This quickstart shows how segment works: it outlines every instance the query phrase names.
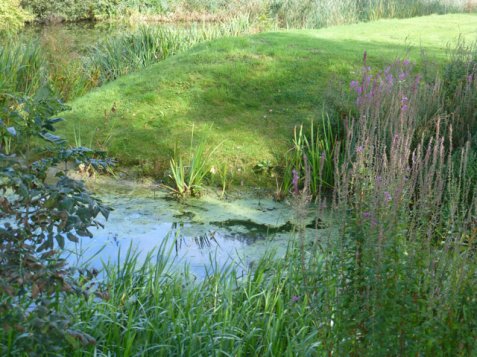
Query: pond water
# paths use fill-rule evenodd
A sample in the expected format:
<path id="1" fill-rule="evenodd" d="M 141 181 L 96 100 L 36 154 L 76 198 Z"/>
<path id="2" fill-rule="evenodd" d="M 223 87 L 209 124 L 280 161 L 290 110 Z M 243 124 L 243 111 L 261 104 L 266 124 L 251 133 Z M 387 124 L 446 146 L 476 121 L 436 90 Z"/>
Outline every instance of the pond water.
<path id="1" fill-rule="evenodd" d="M 179 201 L 171 198 L 167 193 L 133 185 L 113 183 L 94 186 L 94 191 L 103 202 L 115 208 L 106 223 L 103 219 L 106 228 L 93 231 L 94 239 L 85 238 L 78 244 L 69 243 L 67 247 L 73 253 L 68 258 L 71 263 L 76 264 L 88 263 L 90 267 L 101 269 L 103 262 L 116 262 L 124 259 L 130 246 L 136 250 L 140 261 L 162 244 L 166 244 L 166 249 L 171 249 L 175 268 L 180 269 L 187 265 L 194 276 L 203 277 L 209 269 L 220 269 L 231 265 L 239 271 L 246 272 L 253 263 L 268 251 L 274 251 L 278 256 L 283 255 L 291 239 L 296 239 L 295 228 L 295 212 L 288 203 L 278 203 L 269 198 L 257 198 L 249 194 L 235 199 L 225 200 L 213 194 L 194 199 Z M 305 219 L 307 237 L 313 237 L 322 226 L 322 220 L 315 220 L 316 214 L 314 209 L 310 208 Z"/>

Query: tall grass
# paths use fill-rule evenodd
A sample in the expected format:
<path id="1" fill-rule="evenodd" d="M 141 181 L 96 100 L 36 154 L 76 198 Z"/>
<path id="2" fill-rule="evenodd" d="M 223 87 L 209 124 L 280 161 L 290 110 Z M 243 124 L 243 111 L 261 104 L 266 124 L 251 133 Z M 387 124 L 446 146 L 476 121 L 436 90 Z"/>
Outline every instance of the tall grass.
<path id="1" fill-rule="evenodd" d="M 86 349 L 90 354 L 94 351 L 100 355 L 111 353 L 124 356 L 139 355 L 163 356 L 176 355 L 276 355 L 288 351 L 311 353 L 316 349 L 312 346 L 302 342 L 308 338 L 311 342 L 315 337 L 315 328 L 308 328 L 310 318 L 307 314 L 302 298 L 294 300 L 295 291 L 290 289 L 291 277 L 287 276 L 284 264 L 275 264 L 273 258 L 265 257 L 259 261 L 253 273 L 240 279 L 231 268 L 224 271 L 210 271 L 204 280 L 197 282 L 187 270 L 184 276 L 168 271 L 166 263 L 170 253 L 164 254 L 150 255 L 143 264 L 137 262 L 137 255 L 129 255 L 123 264 L 106 268 L 107 280 L 111 287 L 108 301 L 97 303 L 91 300 L 72 307 L 78 314 L 78 325 L 88 329 L 88 333 L 96 337 L 96 346 Z M 77 350 L 78 356 L 85 351 Z M 273 266 L 273 275 L 269 270 Z"/>
<path id="2" fill-rule="evenodd" d="M 75 355 L 214 355 L 218 354 L 233 355 L 441 355 L 468 356 L 477 353 L 477 327 L 475 320 L 477 309 L 477 264 L 475 260 L 477 196 L 471 189 L 468 173 L 469 144 L 458 150 L 457 160 L 453 152 L 449 132 L 443 130 L 438 119 L 432 139 L 413 144 L 416 128 L 415 108 L 402 111 L 401 97 L 394 97 L 390 104 L 401 108 L 400 115 L 394 119 L 397 125 L 390 126 L 378 121 L 374 127 L 366 122 L 381 113 L 370 110 L 367 115 L 351 121 L 347 129 L 342 161 L 336 163 L 334 196 L 331 207 L 331 229 L 317 232 L 311 241 L 301 234 L 304 225 L 298 221 L 298 234 L 284 257 L 265 256 L 244 276 L 239 276 L 234 268 L 219 269 L 211 256 L 211 268 L 203 280 L 198 280 L 186 269 L 183 274 L 171 270 L 172 252 L 164 242 L 156 255 L 150 254 L 142 264 L 131 250 L 123 261 L 105 267 L 105 279 L 98 291 L 93 284 L 83 292 L 83 298 L 70 298 L 60 305 L 75 318 L 69 328 L 73 335 L 60 345 L 58 352 Z M 303 218 L 309 199 L 308 176 L 303 191 L 296 193 L 294 203 L 298 219 Z M 15 352 L 15 339 L 22 335 L 13 331 L 7 334 L 2 331 L 0 347 Z M 327 200 L 326 196 L 319 196 L 320 208 Z M 75 331 L 82 331 L 83 340 L 76 338 Z"/>
<path id="3" fill-rule="evenodd" d="M 335 161 L 340 140 L 342 135 L 339 121 L 335 121 L 327 114 L 322 112 L 322 120 L 317 123 L 312 121 L 308 129 L 302 125 L 294 128 L 292 147 L 283 157 L 283 163 L 280 168 L 280 186 L 277 179 L 277 190 L 275 194 L 277 199 L 283 199 L 289 194 L 293 184 L 293 173 L 295 173 L 297 182 L 294 185 L 304 186 L 308 175 L 309 183 L 307 188 L 312 196 L 317 197 L 323 191 L 328 191 L 333 189 L 334 185 L 335 165 Z"/>
<path id="4" fill-rule="evenodd" d="M 141 27 L 136 32 L 120 34 L 109 38 L 99 43 L 90 50 L 84 59 L 84 70 L 93 86 L 97 86 L 162 60 L 181 51 L 189 48 L 198 43 L 226 36 L 237 36 L 246 32 L 250 29 L 248 17 L 239 17 L 229 23 L 217 25 L 197 25 L 187 28 L 147 27 Z"/>
<path id="5" fill-rule="evenodd" d="M 47 65 L 41 48 L 39 43 L 35 41 L 25 43 L 17 42 L 13 40 L 6 40 L 0 44 L 0 96 L 7 94 L 32 94 L 45 83 L 47 82 Z"/>
<path id="6" fill-rule="evenodd" d="M 144 26 L 132 32 L 126 32 L 108 37 L 90 48 L 83 54 L 75 53 L 74 57 L 68 57 L 61 49 L 69 45 L 55 44 L 59 53 L 50 53 L 47 49 L 43 49 L 37 40 L 22 40 L 18 41 L 6 40 L 0 43 L 0 91 L 4 93 L 17 93 L 31 95 L 43 85 L 48 85 L 65 101 L 83 94 L 92 89 L 121 76 L 141 69 L 202 42 L 226 36 L 237 36 L 251 30 L 247 16 L 237 18 L 227 23 L 217 24 L 195 25 L 186 28 L 154 27 Z"/>

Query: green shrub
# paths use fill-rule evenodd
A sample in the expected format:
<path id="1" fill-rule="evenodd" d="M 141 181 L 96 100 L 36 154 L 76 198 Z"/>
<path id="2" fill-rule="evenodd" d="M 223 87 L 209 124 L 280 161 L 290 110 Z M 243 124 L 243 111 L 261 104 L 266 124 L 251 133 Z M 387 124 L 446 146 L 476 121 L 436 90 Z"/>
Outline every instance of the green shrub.
<path id="1" fill-rule="evenodd" d="M 95 219 L 100 213 L 107 218 L 110 210 L 93 197 L 89 195 L 82 183 L 69 178 L 65 171 L 59 170 L 53 181 L 47 178 L 48 171 L 62 163 L 70 161 L 79 162 L 84 161 L 103 167 L 106 162 L 92 158 L 93 151 L 83 148 L 72 150 L 64 148 L 62 139 L 53 134 L 55 124 L 61 120 L 52 116 L 66 109 L 45 87 L 33 97 L 8 96 L 8 102 L 2 104 L 2 116 L 0 120 L 0 227 L 0 334 L 0 354 L 5 355 L 53 353 L 72 341 L 93 342 L 94 338 L 71 328 L 71 315 L 61 309 L 61 303 L 68 294 L 81 293 L 82 288 L 60 254 L 65 245 L 65 240 L 77 241 L 82 237 L 91 237 L 90 227 L 102 226 Z M 31 147 L 33 140 L 46 141 L 47 145 Z"/>
<path id="2" fill-rule="evenodd" d="M 33 0 L 21 0 L 22 6 L 30 11 L 39 21 L 75 21 L 94 18 L 94 10 L 96 1 L 88 0 L 59 0 L 55 1 Z"/>
<path id="3" fill-rule="evenodd" d="M 32 20 L 32 16 L 20 6 L 20 0 L 3 0 L 0 4 L 0 35 L 8 33 L 12 33 L 16 32 L 23 27 L 26 21 Z"/>

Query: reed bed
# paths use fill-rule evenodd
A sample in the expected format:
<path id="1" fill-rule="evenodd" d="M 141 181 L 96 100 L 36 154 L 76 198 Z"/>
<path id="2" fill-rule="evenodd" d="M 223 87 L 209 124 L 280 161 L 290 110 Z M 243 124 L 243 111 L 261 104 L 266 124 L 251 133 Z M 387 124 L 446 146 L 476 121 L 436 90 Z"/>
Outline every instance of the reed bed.
<path id="1" fill-rule="evenodd" d="M 132 33 L 126 33 L 111 37 L 99 43 L 90 50 L 83 60 L 85 74 L 93 85 L 97 86 L 162 60 L 168 57 L 202 42 L 228 36 L 238 36 L 250 31 L 249 17 L 239 17 L 229 23 L 217 25 L 212 24 L 206 25 L 195 25 L 183 29 L 179 28 L 173 29 L 166 27 L 162 28 L 145 26 Z"/>
<path id="2" fill-rule="evenodd" d="M 0 45 L 0 97 L 9 94 L 32 94 L 46 82 L 47 65 L 40 45 L 37 41 L 33 41 L 25 43 L 19 43 L 13 40 L 9 40 Z"/>

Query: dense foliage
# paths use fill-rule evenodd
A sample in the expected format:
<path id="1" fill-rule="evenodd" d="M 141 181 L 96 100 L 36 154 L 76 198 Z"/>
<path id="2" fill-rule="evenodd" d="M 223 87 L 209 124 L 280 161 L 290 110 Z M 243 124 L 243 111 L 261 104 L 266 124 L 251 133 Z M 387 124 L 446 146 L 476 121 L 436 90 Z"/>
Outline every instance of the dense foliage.
<path id="1" fill-rule="evenodd" d="M 15 32 L 22 28 L 25 22 L 34 18 L 20 6 L 20 0 L 3 0 L 0 4 L 0 36 L 6 34 Z"/>
<path id="2" fill-rule="evenodd" d="M 108 217 L 109 209 L 87 193 L 82 183 L 66 177 L 66 171 L 57 168 L 69 162 L 87 162 L 98 167 L 104 167 L 108 162 L 92 158 L 98 154 L 86 148 L 66 149 L 62 139 L 53 134 L 55 124 L 62 120 L 53 116 L 67 107 L 53 97 L 47 88 L 42 88 L 33 97 L 8 95 L 0 96 L 2 111 L 0 118 L 0 216 L 1 223 L 0 234 L 0 350 L 3 355 L 32 351 L 40 352 L 53 351 L 69 340 L 88 343 L 94 340 L 83 333 L 70 329 L 71 314 L 59 310 L 65 295 L 82 293 L 83 287 L 73 276 L 74 272 L 66 266 L 64 258 L 60 256 L 66 239 L 76 242 L 82 237 L 92 237 L 89 227 L 100 225 L 95 219 L 98 214 Z M 45 146 L 33 145 L 38 139 L 47 142 Z M 52 178 L 52 170 L 57 172 Z"/>
<path id="3" fill-rule="evenodd" d="M 450 1 L 446 0 L 372 0 L 361 1 L 345 0 L 334 1 L 268 0 L 209 0 L 205 1 L 187 0 L 107 0 L 100 1 L 89 0 L 21 0 L 22 6 L 31 11 L 39 21 L 62 21 L 95 20 L 112 17 L 142 15 L 157 16 L 162 19 L 199 19 L 208 14 L 207 19 L 219 19 L 228 18 L 241 14 L 249 14 L 254 18 L 269 19 L 285 26 L 318 28 L 317 27 L 394 17 L 409 17 L 427 15 L 433 13 L 445 13 L 457 11 L 468 11 L 473 9 L 469 1 L 465 0 Z"/>

